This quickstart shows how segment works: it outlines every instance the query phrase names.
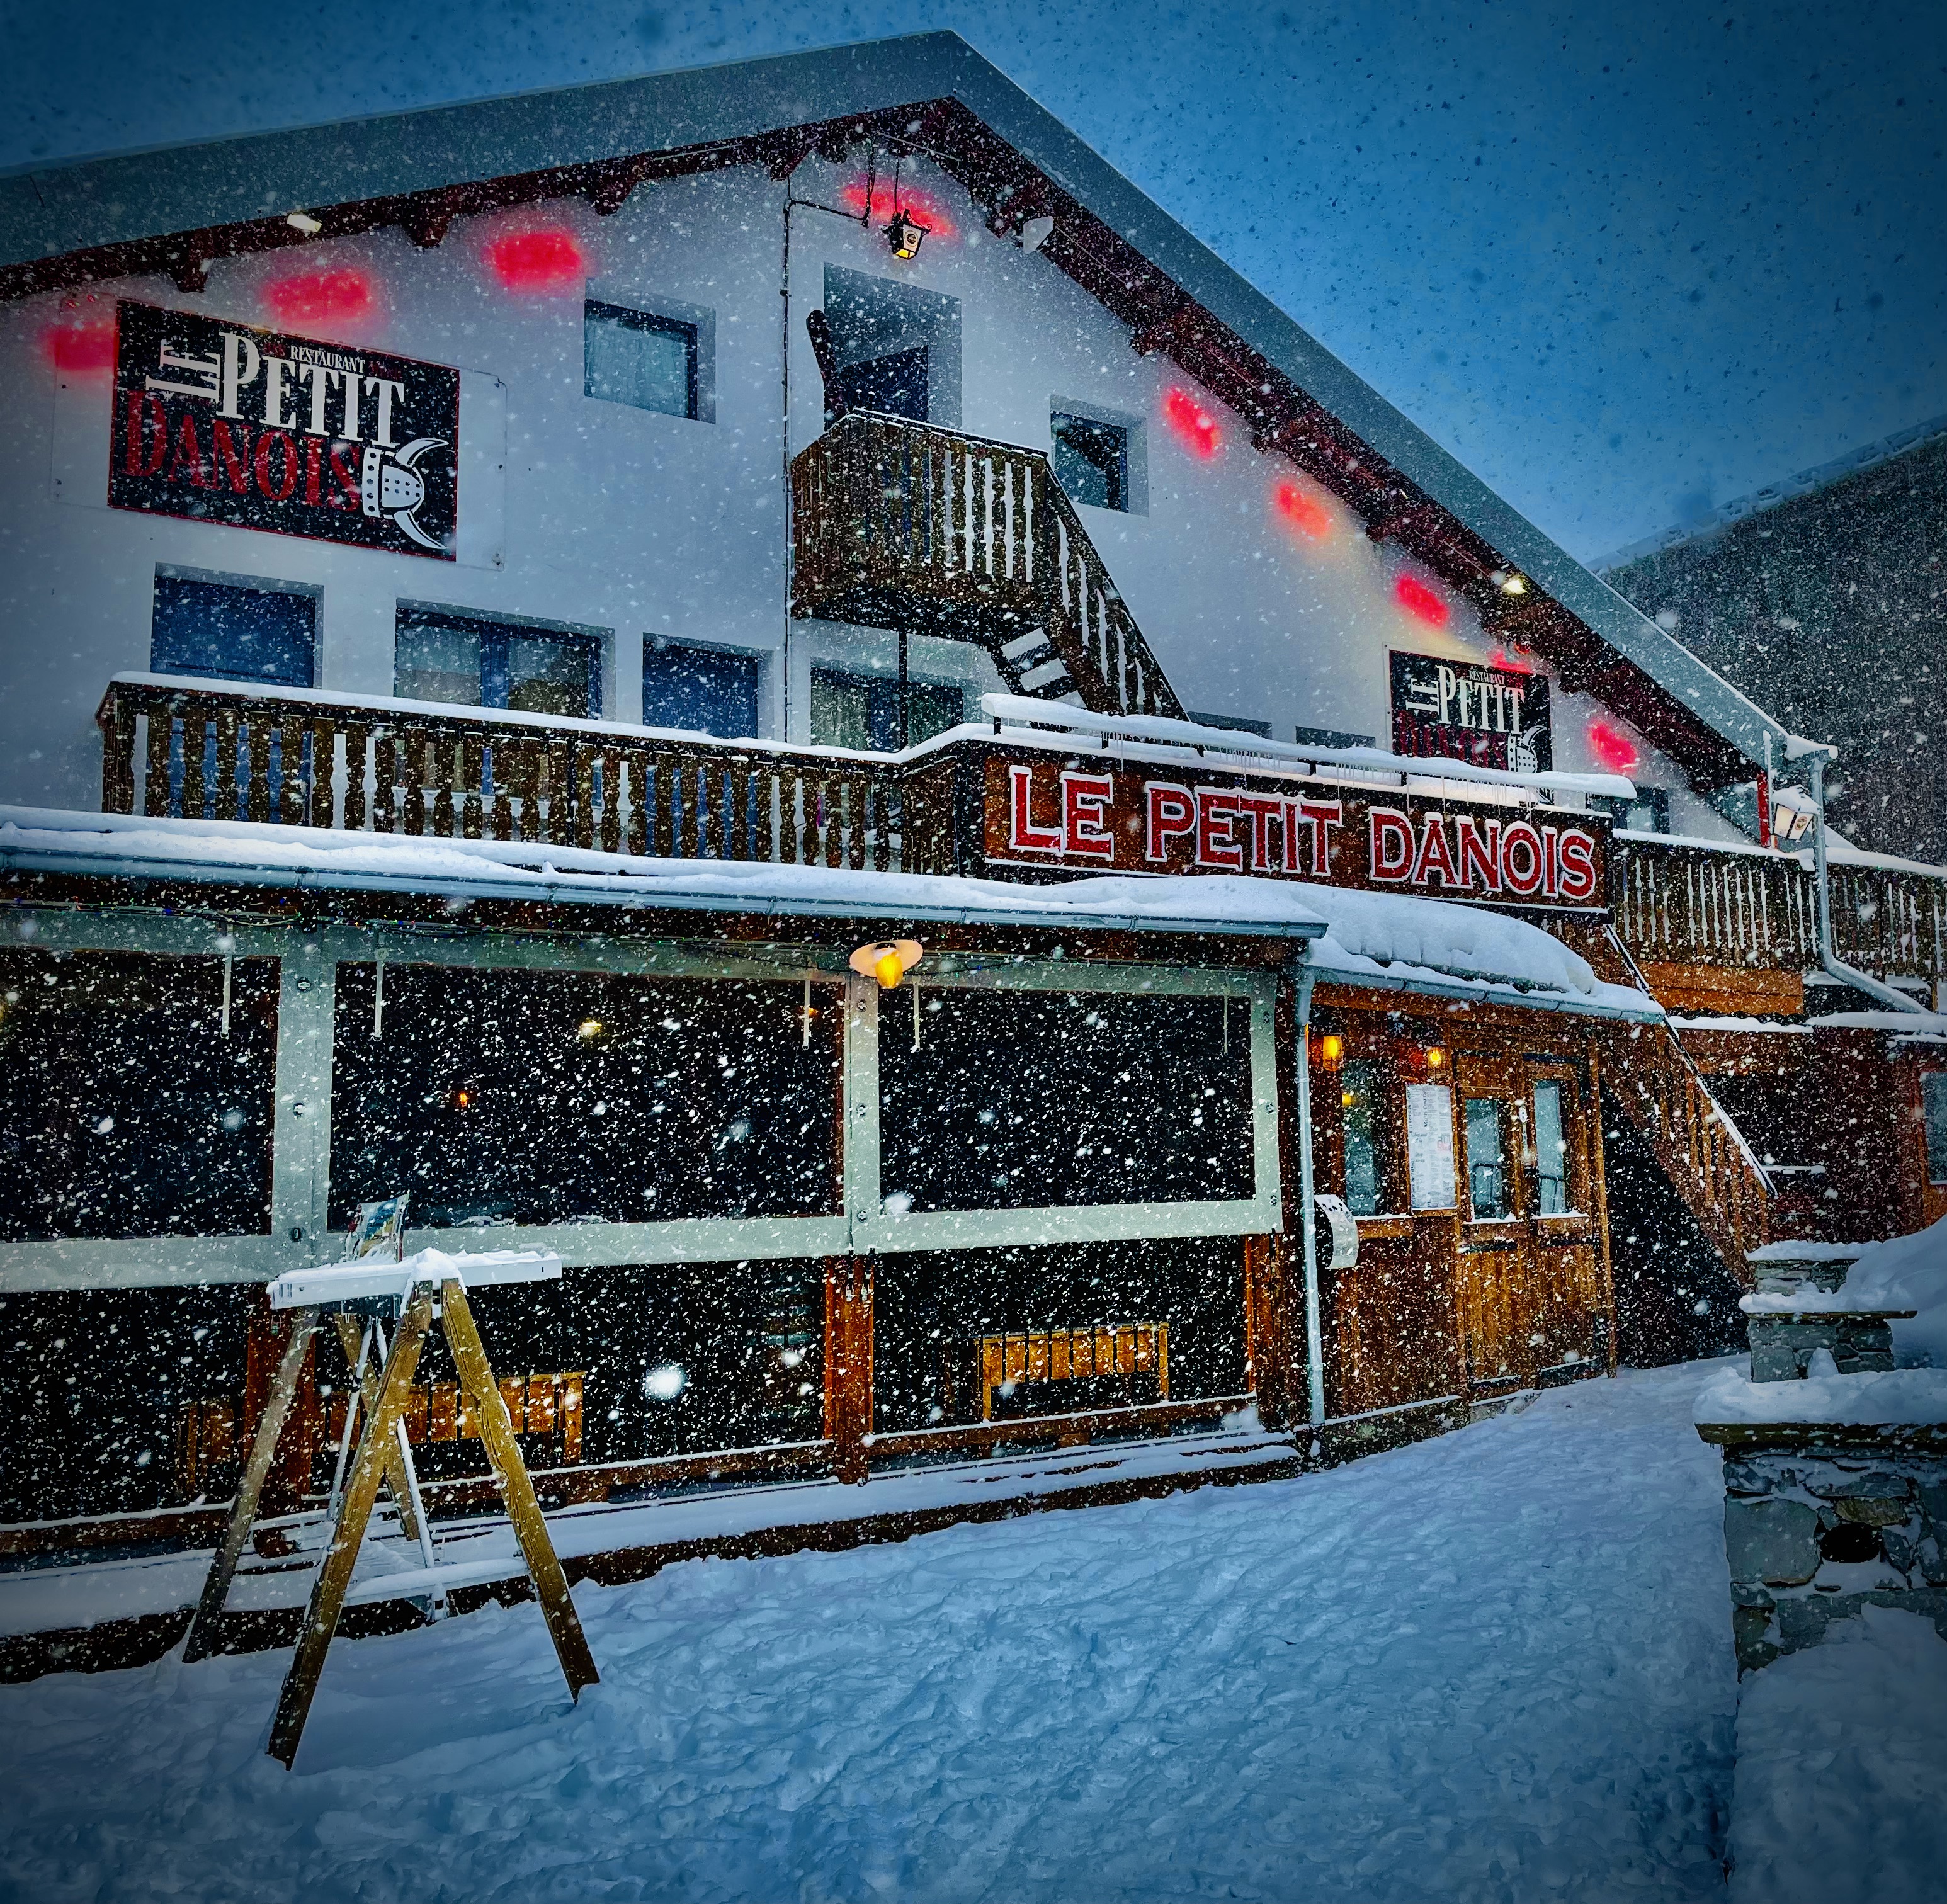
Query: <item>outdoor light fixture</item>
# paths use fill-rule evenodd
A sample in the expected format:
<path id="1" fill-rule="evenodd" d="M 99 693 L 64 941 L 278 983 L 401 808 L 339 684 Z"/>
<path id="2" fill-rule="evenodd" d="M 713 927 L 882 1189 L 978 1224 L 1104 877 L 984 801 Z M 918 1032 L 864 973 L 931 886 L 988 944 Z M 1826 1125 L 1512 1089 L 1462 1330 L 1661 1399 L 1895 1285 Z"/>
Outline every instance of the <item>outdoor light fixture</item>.
<path id="1" fill-rule="evenodd" d="M 904 209 L 896 209 L 884 231 L 896 259 L 908 260 L 917 255 L 930 228 L 920 223 Z"/>
<path id="2" fill-rule="evenodd" d="M 1438 1073 L 1445 1066 L 1447 1056 L 1444 1048 L 1436 1045 L 1426 1048 L 1424 1054 L 1426 1067 L 1429 1073 Z"/>
<path id="3" fill-rule="evenodd" d="M 1774 793 L 1772 801 L 1772 828 L 1775 837 L 1781 843 L 1791 844 L 1803 841 L 1809 831 L 1815 816 L 1809 806 L 1800 806 L 1794 800 L 1788 800 Z"/>
<path id="4" fill-rule="evenodd" d="M 284 221 L 286 226 L 306 237 L 316 236 L 322 229 L 321 221 L 303 211 L 293 211 L 286 215 Z"/>
<path id="5" fill-rule="evenodd" d="M 860 947 L 851 955 L 849 962 L 851 969 L 862 976 L 874 977 L 883 989 L 888 991 L 898 988 L 905 973 L 921 961 L 924 949 L 918 941 L 901 940 L 870 944 Z"/>
<path id="6" fill-rule="evenodd" d="M 1502 577 L 1497 584 L 1500 591 L 1506 595 L 1518 596 L 1528 592 L 1528 584 L 1525 578 L 1518 572 L 1509 572 Z"/>
<path id="7" fill-rule="evenodd" d="M 583 1040 L 593 1039 L 605 1029 L 602 1022 L 593 1017 L 581 1021 L 577 1028 L 577 1036 Z"/>
<path id="8" fill-rule="evenodd" d="M 1320 1062 L 1323 1069 L 1329 1073 L 1338 1072 L 1343 1063 L 1345 1051 L 1345 1041 L 1339 1034 L 1326 1034 L 1320 1039 L 1319 1045 Z"/>

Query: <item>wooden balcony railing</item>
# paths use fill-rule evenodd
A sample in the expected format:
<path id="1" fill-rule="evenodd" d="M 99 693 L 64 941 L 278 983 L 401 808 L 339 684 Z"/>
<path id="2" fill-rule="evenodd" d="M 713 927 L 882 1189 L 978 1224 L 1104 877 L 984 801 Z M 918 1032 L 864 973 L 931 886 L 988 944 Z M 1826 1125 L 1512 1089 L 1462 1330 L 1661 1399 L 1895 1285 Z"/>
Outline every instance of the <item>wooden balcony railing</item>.
<path id="1" fill-rule="evenodd" d="M 1073 692 L 1092 711 L 1181 717 L 1184 710 L 1042 452 L 896 417 L 855 410 L 842 418 L 793 461 L 794 613 L 976 642 L 993 654 L 1010 689 L 1054 700 Z"/>
<path id="2" fill-rule="evenodd" d="M 1616 837 L 1611 870 L 1611 900 L 1617 933 L 1636 960 L 1645 964 L 1712 966 L 1803 972 L 1819 963 L 1816 887 L 1812 871 L 1796 856 L 1718 849 L 1701 844 L 1638 835 Z M 1936 983 L 1947 975 L 1942 961 L 1947 940 L 1947 881 L 1919 873 L 1838 862 L 1830 868 L 1835 949 L 1839 958 L 1881 978 L 1918 977 Z"/>
<path id="3" fill-rule="evenodd" d="M 951 871 L 950 816 L 930 812 L 925 777 L 872 758 L 482 711 L 444 711 L 416 704 L 125 676 L 111 683 L 96 717 L 104 734 L 103 810 L 111 813 L 255 822 L 409 836 L 538 842 L 668 858 L 729 859 L 914 872 Z"/>

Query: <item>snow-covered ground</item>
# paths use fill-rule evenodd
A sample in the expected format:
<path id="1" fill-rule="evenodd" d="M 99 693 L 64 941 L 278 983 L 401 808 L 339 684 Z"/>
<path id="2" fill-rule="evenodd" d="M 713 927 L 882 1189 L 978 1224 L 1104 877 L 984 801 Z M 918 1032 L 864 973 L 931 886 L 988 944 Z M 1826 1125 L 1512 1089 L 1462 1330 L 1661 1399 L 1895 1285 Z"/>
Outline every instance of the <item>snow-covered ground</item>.
<path id="1" fill-rule="evenodd" d="M 1735 1698 L 1716 1458 L 1689 1426 L 1695 1366 L 1555 1391 L 1521 1413 L 1317 1476 L 946 1532 L 850 1554 L 679 1565 L 641 1585 L 576 1593 L 605 1682 L 571 1710 L 534 1608 L 476 1615 L 430 1631 L 335 1647 L 294 1774 L 262 1754 L 285 1653 L 216 1659 L 0 1688 L 1 1896 L 26 1899 L 1689 1899 L 1721 1896 Z"/>

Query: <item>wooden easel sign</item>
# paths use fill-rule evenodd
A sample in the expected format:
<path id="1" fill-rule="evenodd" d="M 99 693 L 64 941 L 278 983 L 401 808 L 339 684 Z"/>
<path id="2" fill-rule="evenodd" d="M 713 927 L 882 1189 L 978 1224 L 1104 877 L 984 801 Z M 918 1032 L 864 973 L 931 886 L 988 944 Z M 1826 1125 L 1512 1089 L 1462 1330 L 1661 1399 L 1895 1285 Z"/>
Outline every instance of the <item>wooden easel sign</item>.
<path id="1" fill-rule="evenodd" d="M 502 1251 L 456 1256 L 428 1249 L 398 1262 L 378 1254 L 282 1276 L 268 1286 L 271 1308 L 295 1311 L 292 1335 L 185 1647 L 186 1661 L 203 1656 L 248 1533 L 312 1333 L 330 1310 L 347 1343 L 364 1414 L 349 1475 L 336 1489 L 329 1538 L 316 1573 L 295 1658 L 280 1693 L 268 1750 L 289 1768 L 293 1763 L 382 1481 L 390 1482 L 404 1524 L 429 1556 L 435 1553 L 401 1429 L 404 1411 L 426 1338 L 436 1323 L 442 1327 L 462 1387 L 475 1403 L 481 1441 L 503 1481 L 511 1520 L 572 1697 L 599 1680 L 500 1393 L 466 1299 L 466 1288 L 559 1278 L 560 1260 L 553 1252 Z M 384 1319 L 395 1324 L 376 1379 L 364 1372 L 364 1345 Z M 439 1599 L 436 1556 L 428 1560 L 426 1590 Z"/>

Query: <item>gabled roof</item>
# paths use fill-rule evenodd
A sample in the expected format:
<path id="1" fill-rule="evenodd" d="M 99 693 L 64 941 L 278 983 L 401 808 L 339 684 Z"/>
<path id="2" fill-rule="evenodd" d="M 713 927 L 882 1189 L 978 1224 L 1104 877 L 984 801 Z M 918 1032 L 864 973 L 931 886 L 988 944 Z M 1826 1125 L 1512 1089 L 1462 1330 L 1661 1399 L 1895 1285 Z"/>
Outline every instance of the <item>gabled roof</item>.
<path id="1" fill-rule="evenodd" d="M 293 209 L 310 212 L 328 237 L 398 222 L 420 244 L 437 244 L 452 216 L 545 197 L 587 193 L 599 210 L 614 211 L 644 180 L 757 161 L 782 177 L 815 147 L 836 156 L 861 135 L 927 153 L 960 177 L 1002 231 L 1045 212 L 1057 221 L 1043 252 L 1131 325 L 1138 351 L 1163 352 L 1246 418 L 1259 449 L 1286 455 L 1351 503 L 1377 538 L 1392 537 L 1480 603 L 1490 632 L 1528 642 L 1556 667 L 1568 687 L 1593 693 L 1630 719 L 1705 788 L 1747 777 L 1768 734 L 1781 748 L 1785 729 L 1547 537 L 955 34 L 934 33 L 116 156 L 0 176 L 0 297 L 123 275 L 166 271 L 193 289 L 209 259 L 308 241 L 284 221 Z M 1525 597 L 1503 596 L 1487 577 L 1512 569 L 1530 580 Z"/>

